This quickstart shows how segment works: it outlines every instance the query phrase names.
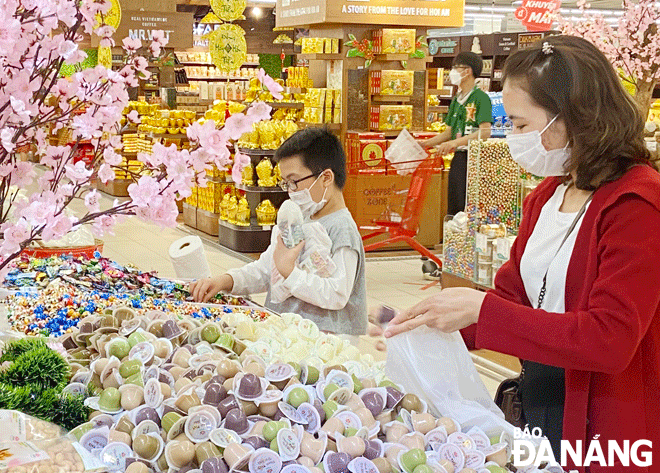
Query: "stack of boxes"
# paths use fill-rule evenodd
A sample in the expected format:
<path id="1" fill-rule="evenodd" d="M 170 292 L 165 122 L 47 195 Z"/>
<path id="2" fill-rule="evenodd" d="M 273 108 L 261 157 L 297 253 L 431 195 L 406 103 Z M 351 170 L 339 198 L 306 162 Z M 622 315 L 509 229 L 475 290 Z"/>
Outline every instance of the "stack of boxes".
<path id="1" fill-rule="evenodd" d="M 286 87 L 297 88 L 313 88 L 313 81 L 309 77 L 309 67 L 289 67 L 287 71 L 288 75 L 286 83 Z"/>
<path id="2" fill-rule="evenodd" d="M 193 187 L 191 195 L 184 201 L 188 208 L 184 212 L 184 218 L 186 224 L 213 236 L 218 236 L 218 220 L 220 216 L 220 209 L 223 196 L 228 192 L 234 193 L 234 185 L 227 171 L 220 170 L 215 166 L 207 171 L 207 187 Z M 191 217 L 186 219 L 186 214 Z"/>
<path id="3" fill-rule="evenodd" d="M 346 135 L 346 140 L 345 147 L 347 155 L 347 168 L 349 174 L 378 174 L 397 175 L 396 169 L 389 165 L 385 158 L 385 153 L 393 140 L 388 140 L 384 133 L 376 132 L 365 132 L 349 131 Z M 424 141 L 437 135 L 435 133 L 415 132 L 411 134 L 417 141 Z"/>
<path id="4" fill-rule="evenodd" d="M 308 123 L 316 124 L 329 123 L 341 124 L 342 112 L 342 91 L 337 89 L 328 89 L 310 88 L 305 96 L 303 120 Z"/>
<path id="5" fill-rule="evenodd" d="M 340 50 L 339 39 L 335 38 L 302 38 L 302 54 L 338 54 Z"/>

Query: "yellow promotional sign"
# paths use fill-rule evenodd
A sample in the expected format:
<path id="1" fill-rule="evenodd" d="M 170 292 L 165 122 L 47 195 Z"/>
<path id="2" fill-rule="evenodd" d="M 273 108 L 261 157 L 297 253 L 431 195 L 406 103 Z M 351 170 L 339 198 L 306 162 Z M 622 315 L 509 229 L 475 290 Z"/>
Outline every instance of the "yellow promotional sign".
<path id="1" fill-rule="evenodd" d="M 96 18 L 98 24 L 104 24 L 117 29 L 121 22 L 121 6 L 118 0 L 110 0 L 110 10 L 101 17 L 100 13 Z M 112 51 L 110 47 L 106 47 L 98 46 L 98 64 L 110 69 L 112 68 Z"/>
<path id="2" fill-rule="evenodd" d="M 221 20 L 230 22 L 241 19 L 246 19 L 243 15 L 247 5 L 246 0 L 211 0 L 210 4 L 213 11 Z"/>
<path id="3" fill-rule="evenodd" d="M 97 55 L 98 64 L 103 66 L 108 69 L 112 69 L 112 49 L 109 47 L 103 47 L 99 46 L 98 51 L 98 57 Z"/>
<path id="4" fill-rule="evenodd" d="M 97 25 L 98 27 L 102 24 L 110 26 L 117 29 L 121 21 L 122 15 L 121 10 L 121 6 L 119 0 L 110 0 L 110 9 L 102 16 L 98 13 L 96 17 Z"/>
<path id="5" fill-rule="evenodd" d="M 464 27 L 464 16 L 465 0 L 446 0 L 442 1 L 428 0 L 371 0 L 367 1 L 345 0 L 277 0 L 276 7 L 276 27 L 287 27 L 325 23 L 350 24 L 396 25 L 400 27 L 415 26 L 440 28 L 445 27 Z"/>
<path id="6" fill-rule="evenodd" d="M 218 69 L 224 72 L 231 72 L 237 70 L 246 62 L 247 56 L 247 46 L 245 38 L 245 31 L 239 26 L 232 24 L 223 24 L 211 33 L 209 39 L 209 45 L 212 61 Z"/>

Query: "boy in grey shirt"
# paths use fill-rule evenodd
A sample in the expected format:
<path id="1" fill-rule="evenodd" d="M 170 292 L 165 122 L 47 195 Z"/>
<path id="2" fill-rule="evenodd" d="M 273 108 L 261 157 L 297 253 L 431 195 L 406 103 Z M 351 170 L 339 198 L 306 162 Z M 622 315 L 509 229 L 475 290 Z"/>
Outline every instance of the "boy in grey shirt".
<path id="1" fill-rule="evenodd" d="M 195 301 L 206 301 L 219 292 L 229 292 L 236 294 L 267 292 L 266 306 L 279 313 L 293 312 L 314 321 L 322 331 L 340 334 L 361 335 L 366 333 L 367 325 L 365 259 L 362 241 L 357 227 L 345 204 L 342 192 L 346 179 L 345 154 L 338 138 L 327 131 L 319 128 L 307 128 L 296 133 L 277 150 L 275 159 L 279 164 L 283 179 L 281 185 L 289 194 L 292 201 L 299 205 L 306 219 L 318 222 L 324 227 L 332 241 L 331 256 L 337 270 L 329 277 L 323 278 L 296 267 L 296 262 L 304 246 L 304 242 L 293 248 L 287 248 L 279 237 L 276 246 L 270 245 L 257 261 L 222 275 L 194 282 L 190 289 Z M 273 265 L 284 279 L 284 283 L 292 296 L 277 305 L 270 298 L 271 270 Z"/>

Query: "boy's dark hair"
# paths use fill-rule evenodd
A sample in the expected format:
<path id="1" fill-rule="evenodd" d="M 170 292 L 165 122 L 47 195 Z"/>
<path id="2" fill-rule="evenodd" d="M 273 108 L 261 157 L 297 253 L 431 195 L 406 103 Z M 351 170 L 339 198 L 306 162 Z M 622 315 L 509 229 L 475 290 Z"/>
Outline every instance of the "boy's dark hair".
<path id="1" fill-rule="evenodd" d="M 483 67 L 483 62 L 480 56 L 474 53 L 470 52 L 461 52 L 455 57 L 453 62 L 453 66 L 465 66 L 471 68 L 472 72 L 474 78 L 479 78 L 481 74 Z"/>
<path id="2" fill-rule="evenodd" d="M 282 159 L 297 155 L 300 156 L 305 166 L 316 175 L 329 168 L 333 171 L 335 178 L 335 183 L 339 189 L 343 189 L 346 181 L 346 155 L 339 139 L 324 128 L 312 127 L 298 131 L 283 143 L 276 152 L 274 159 L 276 163 Z"/>

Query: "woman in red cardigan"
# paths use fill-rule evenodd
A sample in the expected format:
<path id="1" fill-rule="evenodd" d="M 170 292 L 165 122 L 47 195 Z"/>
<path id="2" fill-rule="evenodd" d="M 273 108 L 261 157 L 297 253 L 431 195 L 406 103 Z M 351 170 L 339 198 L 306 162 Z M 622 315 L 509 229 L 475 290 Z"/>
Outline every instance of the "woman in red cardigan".
<path id="1" fill-rule="evenodd" d="M 386 338 L 425 324 L 449 333 L 476 324 L 476 346 L 518 356 L 523 361 L 524 379 L 521 389 L 525 417 L 530 427 L 540 427 L 550 440 L 558 462 L 560 439 L 583 443 L 583 457 L 592 438 L 597 437 L 607 459 L 610 439 L 623 448 L 625 441 L 649 440 L 660 448 L 660 174 L 651 166 L 643 135 L 644 120 L 605 56 L 591 43 L 573 36 L 551 36 L 533 48 L 512 54 L 504 68 L 503 100 L 508 115 L 514 123 L 514 133 L 507 138 L 513 158 L 526 170 L 547 178 L 526 198 L 522 222 L 509 261 L 497 273 L 494 290 L 485 293 L 465 288 L 447 289 L 398 315 L 388 326 Z M 596 462 L 585 470 L 593 472 L 660 472 L 660 466 L 603 466 Z M 566 468 L 575 468 L 569 459 Z"/>

